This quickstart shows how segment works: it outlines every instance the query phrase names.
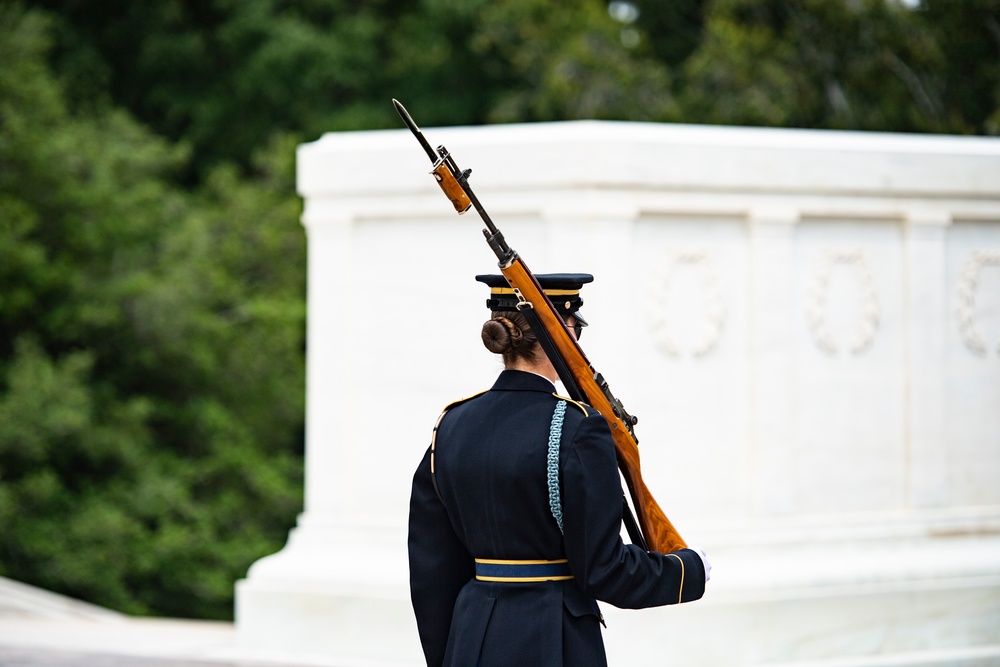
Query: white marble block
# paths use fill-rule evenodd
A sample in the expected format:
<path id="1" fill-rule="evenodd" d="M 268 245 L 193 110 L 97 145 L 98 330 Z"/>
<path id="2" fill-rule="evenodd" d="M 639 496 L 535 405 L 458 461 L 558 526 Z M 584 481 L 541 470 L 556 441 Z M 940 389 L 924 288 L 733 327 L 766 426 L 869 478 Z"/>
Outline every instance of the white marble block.
<path id="1" fill-rule="evenodd" d="M 424 130 L 432 145 L 447 144 L 505 237 L 535 272 L 591 272 L 597 279 L 584 290 L 584 350 L 635 416 L 645 480 L 686 540 L 706 549 L 715 568 L 705 598 L 691 605 L 633 612 L 606 609 L 611 664 L 759 665 L 1000 665 L 1000 143 L 997 139 L 583 121 Z M 241 643 L 249 650 L 291 650 L 339 665 L 417 665 L 423 663 L 408 600 L 405 529 L 410 478 L 443 405 L 489 387 L 500 366 L 478 341 L 486 294 L 473 275 L 497 271 L 475 212 L 458 217 L 430 177 L 427 157 L 407 130 L 335 133 L 300 147 L 298 181 L 309 244 L 306 505 L 283 550 L 256 563 L 237 587 L 236 619 Z"/>

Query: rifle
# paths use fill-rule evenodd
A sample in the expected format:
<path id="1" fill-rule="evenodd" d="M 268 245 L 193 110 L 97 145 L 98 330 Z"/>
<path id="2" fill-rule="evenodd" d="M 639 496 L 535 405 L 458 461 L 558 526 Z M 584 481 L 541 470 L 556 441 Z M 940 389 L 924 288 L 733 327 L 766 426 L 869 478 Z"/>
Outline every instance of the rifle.
<path id="1" fill-rule="evenodd" d="M 611 392 L 603 376 L 595 371 L 576 340 L 569 335 L 560 316 L 526 264 L 508 244 L 469 186 L 470 169 L 462 171 L 444 145 L 433 150 L 412 118 L 400 102 L 392 99 L 397 112 L 428 155 L 433 165 L 431 173 L 460 216 L 474 207 L 485 224 L 484 236 L 498 258 L 499 268 L 519 300 L 518 309 L 525 316 L 571 397 L 575 400 L 587 403 L 608 420 L 619 465 L 638 517 L 638 526 L 634 526 L 630 510 L 623 513 L 630 536 L 635 543 L 649 550 L 666 553 L 687 547 L 685 543 L 650 493 L 641 476 L 638 445 L 634 430 L 637 418 L 627 413 L 622 404 Z"/>

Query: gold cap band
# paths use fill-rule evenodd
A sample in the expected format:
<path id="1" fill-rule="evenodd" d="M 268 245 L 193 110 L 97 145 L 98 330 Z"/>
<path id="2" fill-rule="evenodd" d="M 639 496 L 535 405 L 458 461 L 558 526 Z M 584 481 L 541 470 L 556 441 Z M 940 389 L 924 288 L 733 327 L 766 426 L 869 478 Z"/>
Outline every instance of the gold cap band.
<path id="1" fill-rule="evenodd" d="M 574 296 L 580 294 L 580 290 L 554 289 L 544 289 L 543 292 L 549 296 Z M 514 295 L 514 289 L 507 287 L 509 288 L 491 288 L 491 294 L 498 295 Z"/>

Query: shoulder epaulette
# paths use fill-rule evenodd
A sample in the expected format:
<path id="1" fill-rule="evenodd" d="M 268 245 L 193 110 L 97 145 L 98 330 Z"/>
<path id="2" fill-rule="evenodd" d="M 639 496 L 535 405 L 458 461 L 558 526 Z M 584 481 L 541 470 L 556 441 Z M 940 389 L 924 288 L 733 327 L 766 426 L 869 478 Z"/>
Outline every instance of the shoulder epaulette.
<path id="1" fill-rule="evenodd" d="M 475 394 L 459 399 L 448 404 L 443 408 L 442 414 L 446 413 L 453 408 L 475 398 L 487 393 L 488 389 Z"/>
<path id="2" fill-rule="evenodd" d="M 589 416 L 588 407 L 586 404 L 579 402 L 567 397 L 562 396 L 553 392 L 553 396 L 560 400 L 564 400 L 568 403 L 574 405 L 583 412 L 585 416 Z"/>
<path id="3" fill-rule="evenodd" d="M 445 504 L 437 482 L 435 464 L 437 432 L 443 419 L 448 412 L 453 408 L 486 393 L 486 390 L 475 394 L 452 402 L 445 406 L 438 418 L 433 428 L 430 447 L 430 471 L 432 484 L 435 492 L 442 504 Z"/>

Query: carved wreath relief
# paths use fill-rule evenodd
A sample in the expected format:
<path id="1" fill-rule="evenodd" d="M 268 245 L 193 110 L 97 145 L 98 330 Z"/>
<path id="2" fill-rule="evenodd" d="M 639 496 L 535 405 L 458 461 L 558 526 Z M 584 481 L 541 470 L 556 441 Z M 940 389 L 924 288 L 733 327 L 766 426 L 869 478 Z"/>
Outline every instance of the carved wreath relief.
<path id="1" fill-rule="evenodd" d="M 704 357 L 718 345 L 725 321 L 725 314 L 717 270 L 714 262 L 703 248 L 668 252 L 666 258 L 656 271 L 650 308 L 650 324 L 652 336 L 657 346 L 670 357 L 678 358 L 686 351 L 698 358 Z M 698 271 L 703 307 L 704 318 L 692 340 L 682 340 L 676 322 L 672 317 L 668 296 L 675 272 L 679 267 L 686 265 Z"/>
<path id="2" fill-rule="evenodd" d="M 879 305 L 872 275 L 865 257 L 860 248 L 844 249 L 826 249 L 816 266 L 807 293 L 807 316 L 810 332 L 814 341 L 821 350 L 832 355 L 838 354 L 839 346 L 828 324 L 829 312 L 828 297 L 830 280 L 834 267 L 839 264 L 845 264 L 855 271 L 860 290 L 860 313 L 857 326 L 847 345 L 849 352 L 856 355 L 865 351 L 872 343 L 879 321 Z"/>
<path id="3" fill-rule="evenodd" d="M 957 291 L 957 306 L 956 310 L 958 329 L 967 347 L 974 353 L 980 356 L 986 356 L 988 352 L 988 344 L 979 330 L 975 317 L 976 297 L 983 269 L 988 266 L 1000 267 L 1000 251 L 979 250 L 973 253 L 964 264 L 959 276 Z M 997 337 L 996 350 L 1000 354 L 1000 336 Z"/>

